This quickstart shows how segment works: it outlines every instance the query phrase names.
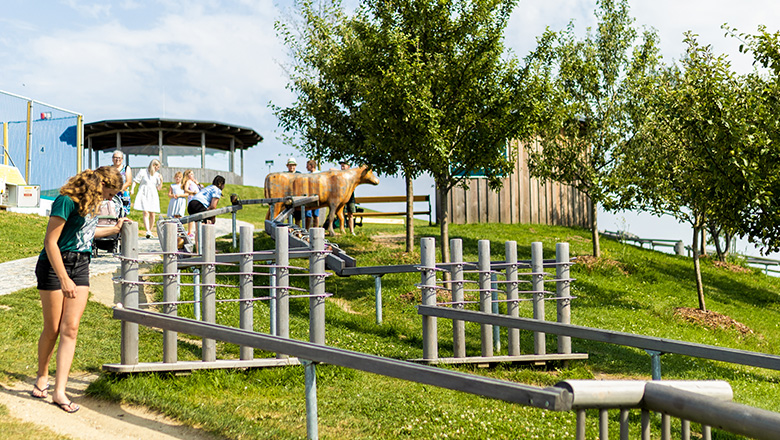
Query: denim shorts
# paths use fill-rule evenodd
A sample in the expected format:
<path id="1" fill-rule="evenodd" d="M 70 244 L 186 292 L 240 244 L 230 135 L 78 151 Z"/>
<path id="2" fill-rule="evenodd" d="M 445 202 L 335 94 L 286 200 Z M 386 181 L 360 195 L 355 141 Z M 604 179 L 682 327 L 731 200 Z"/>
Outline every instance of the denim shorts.
<path id="1" fill-rule="evenodd" d="M 91 258 L 91 254 L 82 252 L 63 252 L 62 256 L 66 272 L 73 282 L 78 286 L 90 286 L 89 266 Z M 40 258 L 36 265 L 35 272 L 37 279 L 37 288 L 40 290 L 61 290 L 61 285 L 59 279 L 49 261 L 48 258 Z"/>

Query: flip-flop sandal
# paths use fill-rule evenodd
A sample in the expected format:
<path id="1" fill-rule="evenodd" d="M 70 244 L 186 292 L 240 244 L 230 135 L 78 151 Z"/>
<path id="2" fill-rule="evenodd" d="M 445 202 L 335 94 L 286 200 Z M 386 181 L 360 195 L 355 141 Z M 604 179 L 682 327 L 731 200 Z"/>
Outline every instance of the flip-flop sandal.
<path id="1" fill-rule="evenodd" d="M 73 403 L 72 401 L 67 403 L 62 403 L 54 402 L 53 400 L 52 404 L 57 406 L 64 411 L 71 414 L 77 412 L 80 408 L 80 406 Z"/>
<path id="2" fill-rule="evenodd" d="M 33 398 L 42 399 L 46 399 L 48 396 L 48 392 L 49 387 L 48 383 L 45 387 L 41 388 L 38 387 L 37 384 L 34 384 L 34 388 L 30 393 Z M 41 395 L 35 395 L 37 391 Z"/>

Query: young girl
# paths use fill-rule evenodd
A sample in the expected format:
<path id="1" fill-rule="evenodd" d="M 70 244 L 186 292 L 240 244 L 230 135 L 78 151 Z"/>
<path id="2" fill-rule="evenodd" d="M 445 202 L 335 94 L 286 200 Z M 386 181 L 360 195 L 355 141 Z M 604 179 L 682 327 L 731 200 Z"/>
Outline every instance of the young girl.
<path id="1" fill-rule="evenodd" d="M 182 178 L 183 174 L 180 172 L 176 172 L 174 176 L 175 183 L 170 185 L 168 195 L 171 200 L 168 205 L 167 216 L 179 218 L 185 214 L 187 196 L 182 187 Z"/>
<path id="2" fill-rule="evenodd" d="M 44 241 L 44 247 L 39 257 L 35 270 L 42 306 L 44 323 L 38 344 L 38 369 L 32 397 L 43 399 L 48 398 L 48 367 L 59 336 L 59 345 L 57 350 L 55 383 L 51 402 L 70 414 L 79 410 L 79 406 L 71 402 L 66 395 L 66 385 L 74 355 L 79 324 L 88 299 L 89 287 L 89 267 L 93 237 L 103 237 L 119 233 L 126 218 L 120 218 L 115 226 L 97 228 L 96 212 L 102 200 L 109 200 L 122 188 L 122 179 L 118 171 L 112 166 L 104 166 L 94 171 L 86 170 L 71 178 L 60 190 L 60 194 L 53 203 Z"/>
<path id="3" fill-rule="evenodd" d="M 195 178 L 193 171 L 188 169 L 184 171 L 183 180 L 181 186 L 187 196 L 187 206 L 194 196 L 200 191 L 201 187 Z M 194 230 L 195 222 L 191 222 L 187 224 L 188 234 L 192 240 L 194 236 L 193 234 Z"/>

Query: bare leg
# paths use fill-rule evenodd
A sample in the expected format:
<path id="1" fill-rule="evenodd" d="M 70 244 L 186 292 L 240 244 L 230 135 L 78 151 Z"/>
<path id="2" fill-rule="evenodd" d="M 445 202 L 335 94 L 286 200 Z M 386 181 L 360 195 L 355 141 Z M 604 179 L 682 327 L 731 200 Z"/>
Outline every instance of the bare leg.
<path id="1" fill-rule="evenodd" d="M 143 211 L 143 217 L 144 225 L 146 232 L 147 237 L 150 233 L 150 216 L 152 213 L 147 211 Z"/>
<path id="2" fill-rule="evenodd" d="M 43 329 L 39 338 L 38 345 L 38 366 L 36 382 L 36 386 L 40 389 L 44 389 L 48 384 L 49 365 L 57 339 L 59 335 L 59 329 L 62 312 L 62 304 L 64 297 L 61 290 L 53 291 L 45 291 L 39 291 L 42 306 L 43 316 Z"/>
<path id="3" fill-rule="evenodd" d="M 65 298 L 61 290 L 40 292 L 44 315 L 44 330 L 41 337 L 43 343 L 39 342 L 39 381 L 42 369 L 46 372 L 52 353 L 53 345 L 59 333 L 59 343 L 56 360 L 55 386 L 52 395 L 52 400 L 57 403 L 65 403 L 69 402 L 66 392 L 67 382 L 74 356 L 79 324 L 87 303 L 89 286 L 77 286 L 75 298 Z"/>
<path id="4" fill-rule="evenodd" d="M 155 214 L 154 212 L 150 212 L 150 225 L 152 229 L 152 230 L 156 230 Z M 147 231 L 149 231 L 149 228 L 147 228 Z"/>

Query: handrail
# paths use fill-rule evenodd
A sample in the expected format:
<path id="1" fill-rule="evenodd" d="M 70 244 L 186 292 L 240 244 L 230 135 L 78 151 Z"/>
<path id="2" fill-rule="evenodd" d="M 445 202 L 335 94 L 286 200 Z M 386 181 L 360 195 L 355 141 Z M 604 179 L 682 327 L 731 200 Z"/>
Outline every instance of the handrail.
<path id="1" fill-rule="evenodd" d="M 205 323 L 185 318 L 136 309 L 128 309 L 115 307 L 112 314 L 115 319 L 192 335 L 289 355 L 310 361 L 342 366 L 381 375 L 435 386 L 534 407 L 558 411 L 565 411 L 571 409 L 571 397 L 566 389 L 553 387 L 542 388 L 449 370 L 388 358 L 275 336 L 267 335 L 210 323 Z"/>
<path id="2" fill-rule="evenodd" d="M 491 324 L 509 328 L 517 328 L 578 338 L 633 347 L 665 353 L 678 354 L 707 359 L 752 366 L 780 371 L 780 356 L 768 354 L 675 340 L 601 329 L 526 318 L 520 318 L 475 311 L 464 310 L 438 306 L 418 305 L 418 314 L 422 315 L 487 324 Z"/>

